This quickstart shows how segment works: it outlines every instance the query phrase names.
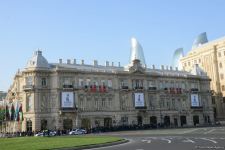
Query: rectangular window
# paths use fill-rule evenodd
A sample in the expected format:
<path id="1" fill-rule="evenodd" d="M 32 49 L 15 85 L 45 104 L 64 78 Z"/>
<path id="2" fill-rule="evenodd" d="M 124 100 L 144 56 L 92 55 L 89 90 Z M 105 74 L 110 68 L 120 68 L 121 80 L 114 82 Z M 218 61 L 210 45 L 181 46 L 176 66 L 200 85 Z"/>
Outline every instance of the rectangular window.
<path id="1" fill-rule="evenodd" d="M 212 97 L 212 104 L 215 104 L 215 97 Z"/>
<path id="2" fill-rule="evenodd" d="M 218 52 L 218 57 L 221 57 L 221 52 Z"/>
<path id="3" fill-rule="evenodd" d="M 128 89 L 128 81 L 126 80 L 121 80 L 120 83 L 122 89 Z"/>
<path id="4" fill-rule="evenodd" d="M 33 85 L 33 77 L 31 76 L 29 76 L 25 78 L 26 80 L 26 85 Z"/>
<path id="5" fill-rule="evenodd" d="M 42 78 L 41 81 L 42 86 L 46 86 L 47 85 L 46 78 Z"/>
<path id="6" fill-rule="evenodd" d="M 108 88 L 112 88 L 112 80 L 108 80 Z"/>
<path id="7" fill-rule="evenodd" d="M 102 98 L 102 104 L 103 110 L 106 106 L 106 99 L 104 98 Z"/>
<path id="8" fill-rule="evenodd" d="M 225 86 L 223 84 L 222 87 L 222 91 L 225 91 Z"/>
<path id="9" fill-rule="evenodd" d="M 90 81 L 90 79 L 86 79 L 86 85 L 89 86 L 90 86 L 91 79 Z"/>
<path id="10" fill-rule="evenodd" d="M 27 100 L 26 106 L 26 110 L 27 112 L 31 111 L 32 107 L 32 98 L 31 95 L 27 96 L 26 102 Z"/>
<path id="11" fill-rule="evenodd" d="M 220 75 L 220 79 L 223 80 L 224 79 L 224 75 L 221 73 Z"/>
<path id="12" fill-rule="evenodd" d="M 105 80 L 101 80 L 101 85 L 104 86 L 105 86 Z"/>
<path id="13" fill-rule="evenodd" d="M 175 109 L 175 99 L 172 99 L 172 109 Z"/>
<path id="14" fill-rule="evenodd" d="M 79 79 L 79 87 L 83 87 L 84 85 L 83 79 Z"/>

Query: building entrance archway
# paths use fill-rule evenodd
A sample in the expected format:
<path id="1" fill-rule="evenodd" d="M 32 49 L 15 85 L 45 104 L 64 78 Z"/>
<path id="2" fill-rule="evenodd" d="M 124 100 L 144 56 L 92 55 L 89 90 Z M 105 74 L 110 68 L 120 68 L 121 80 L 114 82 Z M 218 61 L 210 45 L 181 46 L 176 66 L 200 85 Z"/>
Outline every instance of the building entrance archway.
<path id="1" fill-rule="evenodd" d="M 182 126 L 187 124 L 186 116 L 180 116 L 181 127 Z"/>
<path id="2" fill-rule="evenodd" d="M 169 127 L 170 125 L 170 116 L 165 116 L 164 119 L 164 125 L 165 127 Z"/>
<path id="3" fill-rule="evenodd" d="M 85 118 L 81 120 L 81 127 L 87 130 L 91 128 L 91 124 L 90 119 L 86 118 Z"/>
<path id="4" fill-rule="evenodd" d="M 72 128 L 72 124 L 73 126 L 72 121 L 71 119 L 64 119 L 63 122 L 63 129 L 66 130 L 71 130 Z"/>
<path id="5" fill-rule="evenodd" d="M 198 123 L 199 125 L 199 116 L 198 115 L 194 115 L 193 118 L 193 122 L 195 127 Z"/>
<path id="6" fill-rule="evenodd" d="M 137 116 L 137 119 L 138 125 L 142 126 L 143 122 L 142 116 Z"/>
<path id="7" fill-rule="evenodd" d="M 104 118 L 104 127 L 108 128 L 112 127 L 112 118 Z"/>
<path id="8" fill-rule="evenodd" d="M 151 116 L 150 119 L 150 125 L 152 128 L 156 128 L 157 126 L 157 117 L 155 116 Z"/>

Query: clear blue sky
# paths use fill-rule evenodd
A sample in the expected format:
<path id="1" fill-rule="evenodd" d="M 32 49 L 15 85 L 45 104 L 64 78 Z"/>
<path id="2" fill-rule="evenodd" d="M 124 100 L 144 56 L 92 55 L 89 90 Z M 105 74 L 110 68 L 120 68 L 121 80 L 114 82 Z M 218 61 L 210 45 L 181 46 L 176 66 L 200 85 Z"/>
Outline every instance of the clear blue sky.
<path id="1" fill-rule="evenodd" d="M 18 68 L 24 68 L 28 60 L 37 48 L 41 48 L 45 57 L 50 62 L 58 62 L 59 57 L 65 60 L 69 58 L 84 59 L 86 63 L 91 63 L 95 58 L 102 64 L 107 60 L 115 62 L 121 62 L 122 65 L 126 65 L 129 61 L 130 49 L 130 37 L 135 36 L 141 44 L 144 50 L 146 62 L 148 66 L 154 64 L 158 66 L 163 65 L 170 65 L 173 52 L 176 48 L 183 47 L 186 53 L 190 49 L 194 39 L 199 33 L 206 31 L 210 41 L 225 36 L 225 0 L 141 0 L 42 0 L 17 0 L 13 1 L 9 0 L 1 1 L 0 3 L 0 50 L 1 54 L 0 63 L 0 90 L 6 91 L 9 87 Z"/>

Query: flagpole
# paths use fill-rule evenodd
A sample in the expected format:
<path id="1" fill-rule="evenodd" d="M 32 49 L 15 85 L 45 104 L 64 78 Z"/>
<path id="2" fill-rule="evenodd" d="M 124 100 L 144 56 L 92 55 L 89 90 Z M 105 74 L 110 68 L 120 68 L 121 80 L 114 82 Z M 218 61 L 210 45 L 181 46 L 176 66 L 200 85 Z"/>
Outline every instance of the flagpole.
<path id="1" fill-rule="evenodd" d="M 5 100 L 4 98 L 5 111 L 5 123 L 4 121 L 5 125 L 5 134 L 6 132 L 6 125 L 7 119 L 6 116 L 7 118 L 6 112 L 7 114 L 6 109 L 7 102 L 6 104 Z"/>

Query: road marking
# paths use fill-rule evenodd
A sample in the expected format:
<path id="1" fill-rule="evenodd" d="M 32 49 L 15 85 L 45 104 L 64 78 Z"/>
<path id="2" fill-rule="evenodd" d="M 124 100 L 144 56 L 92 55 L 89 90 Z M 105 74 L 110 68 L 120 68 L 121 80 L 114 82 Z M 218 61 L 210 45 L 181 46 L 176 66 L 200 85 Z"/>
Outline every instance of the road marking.
<path id="1" fill-rule="evenodd" d="M 167 141 L 170 145 L 171 141 L 171 140 L 163 138 L 161 140 Z"/>
<path id="2" fill-rule="evenodd" d="M 190 130 L 184 131 L 178 134 L 184 134 L 193 132 L 200 129 L 192 129 L 194 130 Z"/>
<path id="3" fill-rule="evenodd" d="M 217 129 L 212 129 L 206 132 L 203 133 L 206 134 L 207 134 L 212 132 L 216 130 Z"/>
<path id="4" fill-rule="evenodd" d="M 189 143 L 187 142 L 194 143 L 196 142 L 190 139 L 185 139 L 187 140 L 183 140 L 183 142 L 186 142 Z"/>
<path id="5" fill-rule="evenodd" d="M 217 142 L 214 140 L 209 139 L 205 138 L 199 138 L 203 140 L 209 141 L 216 144 Z"/>
<path id="6" fill-rule="evenodd" d="M 221 138 L 219 139 L 224 140 L 225 138 Z"/>
<path id="7" fill-rule="evenodd" d="M 150 142 L 151 144 L 151 140 L 142 140 L 142 142 L 145 142 L 149 144 Z"/>
<path id="8" fill-rule="evenodd" d="M 143 149 L 135 149 L 138 150 L 145 150 Z"/>
<path id="9" fill-rule="evenodd" d="M 147 143 L 151 143 L 151 140 L 148 140 Z"/>

